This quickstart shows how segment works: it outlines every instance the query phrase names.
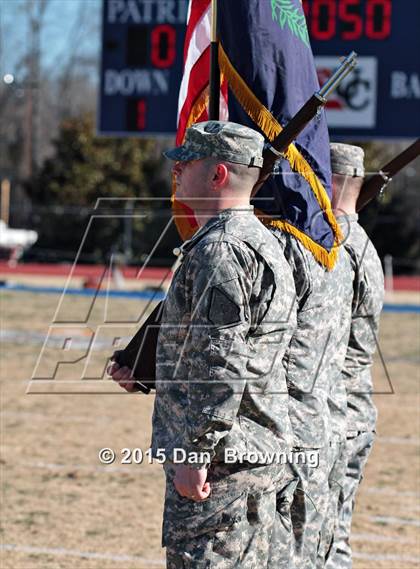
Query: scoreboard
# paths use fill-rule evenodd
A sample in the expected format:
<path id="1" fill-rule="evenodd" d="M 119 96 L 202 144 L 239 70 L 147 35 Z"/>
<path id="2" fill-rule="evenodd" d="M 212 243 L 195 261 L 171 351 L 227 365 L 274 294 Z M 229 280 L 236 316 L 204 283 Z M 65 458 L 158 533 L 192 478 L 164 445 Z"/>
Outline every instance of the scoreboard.
<path id="1" fill-rule="evenodd" d="M 302 0 L 319 78 L 321 83 L 328 79 L 337 63 L 337 59 L 353 50 L 359 54 L 358 65 L 331 96 L 327 106 L 327 119 L 331 135 L 336 138 L 407 138 L 420 136 L 420 32 L 420 0 Z"/>
<path id="2" fill-rule="evenodd" d="M 327 118 L 332 138 L 407 138 L 420 136 L 420 0 L 302 0 L 320 83 L 324 84 L 338 64 L 338 59 L 353 50 L 357 52 L 359 64 L 331 96 L 327 105 Z M 189 0 L 103 0 L 102 55 L 100 97 L 98 128 L 99 134 L 147 136 L 172 135 L 176 132 L 178 95 L 183 69 L 183 48 Z M 291 0 L 298 5 L 301 0 Z"/>
<path id="3" fill-rule="evenodd" d="M 99 113 L 99 134 L 148 136 L 159 135 L 171 135 L 176 131 L 178 95 L 183 65 L 183 51 L 188 5 L 188 0 L 103 0 L 102 33 L 101 95 Z"/>

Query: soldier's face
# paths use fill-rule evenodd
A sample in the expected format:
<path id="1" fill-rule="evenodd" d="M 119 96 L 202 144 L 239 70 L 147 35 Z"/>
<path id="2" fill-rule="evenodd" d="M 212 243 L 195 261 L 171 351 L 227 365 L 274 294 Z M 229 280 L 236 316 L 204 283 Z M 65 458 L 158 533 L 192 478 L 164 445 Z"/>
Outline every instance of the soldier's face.
<path id="1" fill-rule="evenodd" d="M 173 172 L 175 180 L 176 190 L 176 197 L 187 203 L 186 200 L 200 197 L 200 188 L 202 181 L 202 160 L 196 160 L 192 161 L 188 161 L 176 162 L 173 167 Z"/>

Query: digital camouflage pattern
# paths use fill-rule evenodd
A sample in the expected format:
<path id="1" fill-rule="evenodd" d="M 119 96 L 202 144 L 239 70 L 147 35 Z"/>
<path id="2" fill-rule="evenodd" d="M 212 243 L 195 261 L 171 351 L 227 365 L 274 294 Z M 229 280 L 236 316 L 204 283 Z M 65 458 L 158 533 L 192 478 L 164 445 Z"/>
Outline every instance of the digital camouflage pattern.
<path id="1" fill-rule="evenodd" d="M 332 549 L 333 544 L 338 523 L 338 519 L 343 497 L 345 479 L 347 463 L 346 444 L 346 440 L 336 438 L 331 440 L 329 447 L 328 495 L 327 511 L 323 521 L 319 543 L 316 567 L 318 569 L 323 569 Z"/>
<path id="2" fill-rule="evenodd" d="M 347 393 L 346 386 L 342 372 L 349 338 L 351 316 L 349 311 L 347 318 L 341 320 L 342 324 L 341 328 L 337 330 L 338 334 L 336 341 L 336 350 L 331 354 L 330 371 L 330 391 L 328 399 L 331 421 L 331 440 L 335 442 L 340 441 L 342 442 L 346 440 L 347 430 Z M 351 291 L 347 298 L 351 301 Z M 351 288 L 351 279 L 349 282 Z"/>
<path id="3" fill-rule="evenodd" d="M 292 235 L 273 230 L 274 234 L 282 247 L 293 273 L 298 301 L 298 313 L 297 326 L 285 356 L 285 363 L 289 396 L 289 415 L 291 420 L 296 450 L 319 449 L 319 465 L 316 469 L 304 464 L 290 464 L 288 476 L 296 484 L 290 511 L 291 524 L 293 528 L 293 554 L 295 566 L 300 569 L 315 568 L 321 531 L 329 505 L 330 449 L 332 426 L 336 418 L 331 417 L 329 402 L 337 400 L 337 393 L 344 394 L 344 415 L 346 407 L 345 390 L 338 365 L 343 362 L 348 339 L 352 291 L 352 273 L 347 253 L 341 249 L 335 268 L 331 271 L 327 271 L 315 261 L 314 257 Z M 341 361 L 336 356 L 337 346 L 345 341 L 344 350 L 340 345 Z M 277 558 L 270 567 L 275 567 Z"/>
<path id="4" fill-rule="evenodd" d="M 290 472 L 288 471 L 277 478 L 275 484 L 276 492 L 276 512 L 272 538 L 270 543 L 269 558 L 266 567 L 269 569 L 295 569 L 294 560 L 294 543 L 293 526 L 291 516 L 291 511 L 297 484 L 298 481 L 294 479 Z"/>
<path id="5" fill-rule="evenodd" d="M 349 433 L 361 431 L 371 431 L 375 429 L 377 412 L 372 399 L 373 387 L 371 373 L 374 354 L 376 350 L 380 316 L 383 304 L 384 294 L 384 279 L 381 262 L 373 245 L 365 231 L 358 223 L 358 214 L 339 217 L 338 219 L 346 236 L 345 247 L 349 254 L 355 275 L 350 336 L 343 373 L 347 389 L 348 405 L 348 423 L 347 428 Z"/>
<path id="6" fill-rule="evenodd" d="M 334 388 L 329 400 L 332 422 L 333 443 L 331 463 L 328 513 L 322 535 L 320 561 L 320 568 L 327 558 L 327 553 L 334 551 L 335 532 L 342 517 L 343 506 L 347 512 L 351 509 L 349 505 L 343 505 L 344 498 L 352 500 L 352 496 L 344 493 L 348 474 L 347 467 L 349 461 L 357 461 L 357 457 L 351 457 L 346 450 L 346 439 L 356 436 L 359 432 L 375 429 L 376 410 L 372 400 L 372 383 L 370 370 L 376 346 L 376 339 L 379 323 L 379 315 L 382 308 L 384 284 L 381 263 L 375 250 L 364 230 L 357 222 L 357 214 L 339 217 L 345 239 L 344 246 L 349 256 L 354 276 L 353 281 L 350 332 L 347 344 L 343 342 L 339 344 L 335 359 L 336 374 L 341 371 L 342 381 L 335 383 L 339 388 Z M 360 481 L 363 472 L 359 472 L 358 478 Z M 336 566 L 340 567 L 341 559 Z"/>
<path id="7" fill-rule="evenodd" d="M 372 447 L 377 413 L 372 397 L 373 387 L 371 375 L 371 368 L 376 348 L 380 314 L 383 306 L 384 288 L 384 281 L 381 263 L 374 247 L 363 228 L 359 225 L 357 214 L 338 217 L 344 233 L 347 237 L 345 246 L 350 256 L 355 275 L 350 338 L 347 350 L 343 375 L 346 382 L 348 403 L 347 416 L 347 433 L 346 472 L 342 497 L 339 512 L 339 523 L 334 541 L 334 546 L 327 565 L 328 569 L 346 569 L 352 567 L 350 541 L 351 522 L 356 493 L 363 476 L 363 471 Z"/>
<path id="8" fill-rule="evenodd" d="M 182 497 L 176 492 L 173 482 L 174 472 L 172 466 L 166 465 L 166 488 L 163 533 L 163 544 L 166 548 L 167 569 L 216 569 L 237 568 L 254 569 L 258 567 L 266 567 L 269 550 L 273 536 L 276 511 L 276 491 L 273 482 L 275 478 L 273 466 L 242 467 L 212 462 L 207 476 L 212 488 L 211 496 L 203 502 L 195 502 Z M 285 569 L 289 566 L 285 564 L 279 567 Z"/>
<path id="9" fill-rule="evenodd" d="M 331 167 L 333 173 L 336 174 L 347 175 L 353 177 L 364 177 L 365 172 L 364 167 L 364 151 L 361 147 L 343 143 L 330 143 Z"/>
<path id="10" fill-rule="evenodd" d="M 199 504 L 186 500 L 173 491 L 169 470 L 165 507 L 163 539 L 175 568 L 180 556 L 194 568 L 209 567 L 220 568 L 256 565 L 236 564 L 246 540 L 244 511 L 261 518 L 268 525 L 273 524 L 276 496 L 273 483 L 284 475 L 285 466 L 264 465 L 264 456 L 259 461 L 259 468 L 247 463 L 233 465 L 233 472 L 218 483 L 218 469 L 224 468 L 224 449 L 235 449 L 238 453 L 289 451 L 292 440 L 285 372 L 282 361 L 296 324 L 295 289 L 290 269 L 276 240 L 254 215 L 252 208 L 226 210 L 213 218 L 182 246 L 184 258 L 174 277 L 165 302 L 157 349 L 156 395 L 153 418 L 152 450 L 164 449 L 167 458 L 173 458 L 175 449 L 183 448 L 187 455 L 204 452 L 209 454 L 191 466 L 212 462 L 208 474 L 215 477 L 215 493 L 205 502 Z M 272 535 L 260 526 L 250 528 L 263 534 L 251 545 L 258 550 L 269 549 L 261 543 Z M 253 493 L 252 478 L 260 481 Z M 252 549 L 246 553 L 250 560 L 254 554 Z"/>
<path id="11" fill-rule="evenodd" d="M 177 161 L 188 161 L 211 157 L 216 157 L 231 162 L 249 166 L 262 167 L 263 163 L 262 153 L 264 146 L 264 137 L 256 131 L 246 126 L 231 122 L 219 121 L 208 121 L 195 124 L 187 129 L 183 145 L 163 153 L 167 158 Z"/>
<path id="12" fill-rule="evenodd" d="M 352 569 L 352 557 L 350 544 L 351 526 L 356 494 L 360 483 L 363 477 L 363 471 L 371 451 L 374 439 L 374 433 L 370 431 L 366 432 L 362 432 L 353 438 L 348 438 L 346 442 L 346 473 L 342 493 L 339 498 L 339 520 L 335 532 L 332 550 L 325 565 L 326 569 Z"/>
<path id="13" fill-rule="evenodd" d="M 344 360 L 349 331 L 352 293 L 352 272 L 346 251 L 342 248 L 339 253 L 336 265 L 330 272 L 324 269 L 293 235 L 272 229 L 282 248 L 293 273 L 298 303 L 297 327 L 293 335 L 284 359 L 289 395 L 289 413 L 292 425 L 295 447 L 315 449 L 325 447 L 329 441 L 332 428 L 328 402 L 329 397 L 333 392 L 333 398 L 339 382 L 345 394 L 344 383 L 339 381 L 341 369 L 340 365 Z M 345 343 L 340 358 L 336 358 L 337 345 Z"/>
<path id="14" fill-rule="evenodd" d="M 275 239 L 253 214 L 253 207 L 241 209 L 229 209 L 214 217 L 183 246 L 184 258 L 174 277 L 165 302 L 157 348 L 156 398 L 154 411 L 152 447 L 165 449 L 167 457 L 171 457 L 174 448 L 183 448 L 187 452 L 208 452 L 211 458 L 223 463 L 224 447 L 245 451 L 275 451 L 289 449 L 291 441 L 291 428 L 288 416 L 286 378 L 282 360 L 296 324 L 295 291 L 292 275 Z"/>
<path id="15" fill-rule="evenodd" d="M 327 447 L 317 449 L 319 457 L 319 464 L 316 468 L 305 464 L 290 464 L 296 485 L 290 514 L 293 531 L 293 547 L 292 556 L 296 569 L 310 569 L 315 568 L 322 525 L 327 514 L 328 504 L 328 492 L 329 456 Z"/>

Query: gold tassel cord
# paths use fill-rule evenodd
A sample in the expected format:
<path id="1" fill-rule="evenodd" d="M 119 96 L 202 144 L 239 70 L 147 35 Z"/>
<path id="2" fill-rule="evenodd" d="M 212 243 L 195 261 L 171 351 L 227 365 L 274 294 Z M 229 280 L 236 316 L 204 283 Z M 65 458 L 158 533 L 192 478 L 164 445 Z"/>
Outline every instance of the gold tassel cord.
<path id="1" fill-rule="evenodd" d="M 209 98 L 209 89 L 207 85 L 200 94 L 196 101 L 192 107 L 190 114 L 187 121 L 186 130 L 193 124 L 194 124 L 208 106 Z"/>
<path id="2" fill-rule="evenodd" d="M 329 252 L 324 248 L 314 241 L 307 235 L 293 225 L 285 221 L 277 220 L 271 220 L 269 224 L 271 226 L 294 235 L 302 244 L 305 248 L 311 252 L 314 256 L 326 269 L 330 271 L 333 269 L 338 258 L 338 251 L 339 245 L 336 239 L 332 248 Z"/>

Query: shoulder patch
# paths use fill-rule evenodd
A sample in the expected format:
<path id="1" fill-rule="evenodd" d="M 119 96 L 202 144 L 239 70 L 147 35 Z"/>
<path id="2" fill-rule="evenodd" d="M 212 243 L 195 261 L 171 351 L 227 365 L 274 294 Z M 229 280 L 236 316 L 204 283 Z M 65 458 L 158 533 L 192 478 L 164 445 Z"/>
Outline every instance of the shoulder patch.
<path id="1" fill-rule="evenodd" d="M 208 317 L 210 322 L 216 326 L 230 326 L 238 323 L 241 321 L 240 316 L 240 307 L 222 290 L 216 286 L 212 287 L 211 294 Z"/>

